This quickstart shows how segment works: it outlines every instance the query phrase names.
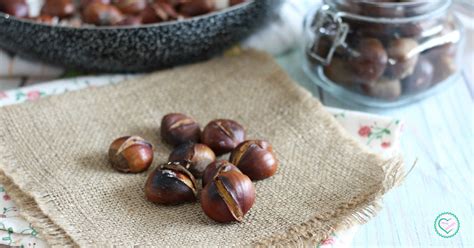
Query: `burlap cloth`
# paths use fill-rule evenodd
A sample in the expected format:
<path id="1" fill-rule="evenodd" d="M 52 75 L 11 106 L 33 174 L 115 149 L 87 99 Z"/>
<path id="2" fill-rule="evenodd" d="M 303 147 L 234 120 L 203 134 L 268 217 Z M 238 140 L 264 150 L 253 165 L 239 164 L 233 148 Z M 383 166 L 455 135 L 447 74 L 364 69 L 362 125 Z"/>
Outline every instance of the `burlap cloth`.
<path id="1" fill-rule="evenodd" d="M 332 232 L 356 223 L 364 223 L 377 212 L 378 201 L 385 192 L 400 182 L 403 177 L 403 166 L 400 158 L 385 160 L 369 152 L 346 135 L 336 122 L 309 93 L 296 85 L 268 55 L 252 52 L 246 52 L 239 56 L 226 56 L 207 62 L 163 71 L 116 85 L 55 96 L 38 101 L 0 109 L 0 181 L 18 205 L 23 216 L 37 228 L 41 236 L 52 246 L 78 245 L 85 246 L 167 246 L 171 247 L 194 246 L 305 245 L 319 242 Z M 147 173 L 133 175 L 118 173 L 107 162 L 106 152 L 111 141 L 119 136 L 133 134 L 140 135 L 156 144 L 155 165 L 167 159 L 170 148 L 162 143 L 159 134 L 160 117 L 169 112 L 182 112 L 192 115 L 203 124 L 218 117 L 235 119 L 246 127 L 250 138 L 262 138 L 271 141 L 282 164 L 274 177 L 256 183 L 257 197 L 255 204 L 242 223 L 218 224 L 206 217 L 198 203 L 169 207 L 151 204 L 144 199 L 143 187 Z"/>

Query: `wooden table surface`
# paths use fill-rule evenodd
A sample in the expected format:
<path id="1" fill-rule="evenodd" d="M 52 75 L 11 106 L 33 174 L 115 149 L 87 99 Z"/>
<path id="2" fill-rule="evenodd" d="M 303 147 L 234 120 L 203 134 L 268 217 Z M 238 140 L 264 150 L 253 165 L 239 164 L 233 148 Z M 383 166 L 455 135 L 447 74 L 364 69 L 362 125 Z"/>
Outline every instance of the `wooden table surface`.
<path id="1" fill-rule="evenodd" d="M 295 80 L 307 88 L 326 105 L 336 107 L 370 112 L 397 117 L 403 120 L 405 124 L 402 139 L 402 151 L 408 168 L 417 160 L 416 165 L 402 185 L 388 193 L 384 199 L 384 208 L 377 217 L 361 228 L 354 240 L 354 247 L 425 247 L 429 246 L 446 247 L 474 247 L 473 222 L 474 214 L 473 199 L 474 193 L 472 159 L 474 159 L 473 131 L 474 65 L 474 33 L 471 28 L 468 33 L 467 45 L 464 60 L 465 66 L 461 79 L 442 92 L 425 100 L 408 106 L 386 110 L 368 109 L 342 103 L 319 89 L 306 77 L 301 68 L 301 56 L 297 50 L 278 57 L 279 62 Z M 438 214 L 446 211 L 452 212 L 457 215 L 461 224 L 459 233 L 455 237 L 448 239 L 438 237 L 433 228 L 434 221 Z M 27 78 L 21 79 L 1 80 L 0 90 L 31 84 Z"/>

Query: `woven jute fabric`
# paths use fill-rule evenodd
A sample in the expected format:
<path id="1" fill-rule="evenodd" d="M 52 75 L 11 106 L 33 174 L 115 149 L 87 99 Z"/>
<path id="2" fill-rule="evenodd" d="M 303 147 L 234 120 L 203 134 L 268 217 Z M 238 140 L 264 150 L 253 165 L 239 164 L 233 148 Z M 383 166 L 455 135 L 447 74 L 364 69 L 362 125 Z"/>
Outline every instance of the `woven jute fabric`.
<path id="1" fill-rule="evenodd" d="M 268 55 L 250 51 L 237 56 L 225 56 L 203 63 L 163 71 L 115 85 L 49 97 L 35 102 L 0 108 L 0 181 L 20 208 L 21 214 L 37 228 L 41 236 L 52 246 L 119 247 L 142 246 L 165 246 L 169 247 L 307 245 L 318 243 L 333 231 L 368 221 L 379 209 L 378 202 L 385 192 L 400 182 L 403 177 L 403 164 L 400 158 L 384 159 L 370 152 L 350 138 L 336 122 L 308 92 L 296 85 Z M 219 224 L 209 219 L 202 211 L 199 202 L 173 206 L 161 206 L 146 201 L 144 197 L 144 185 L 147 174 L 123 174 L 112 169 L 107 159 L 108 146 L 115 138 L 126 135 L 139 135 L 155 144 L 155 166 L 166 161 L 171 148 L 162 142 L 159 133 L 161 117 L 170 112 L 184 112 L 194 117 L 203 125 L 214 118 L 227 118 L 236 120 L 246 127 L 248 138 L 269 140 L 273 145 L 281 164 L 275 176 L 255 183 L 257 195 L 255 204 L 242 223 Z"/>

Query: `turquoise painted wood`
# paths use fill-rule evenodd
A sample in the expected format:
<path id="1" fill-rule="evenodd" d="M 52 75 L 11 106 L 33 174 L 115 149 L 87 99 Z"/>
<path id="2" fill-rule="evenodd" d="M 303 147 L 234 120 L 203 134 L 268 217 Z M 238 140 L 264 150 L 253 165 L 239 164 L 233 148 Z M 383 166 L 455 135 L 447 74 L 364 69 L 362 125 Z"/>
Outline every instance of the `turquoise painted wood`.
<path id="1" fill-rule="evenodd" d="M 474 215 L 473 199 L 474 193 L 473 163 L 474 155 L 473 132 L 474 128 L 473 118 L 474 114 L 473 99 L 473 78 L 464 77 L 443 92 L 418 103 L 404 107 L 386 110 L 366 109 L 342 103 L 319 89 L 306 77 L 301 68 L 301 55 L 297 50 L 278 57 L 279 62 L 295 80 L 308 89 L 326 105 L 336 107 L 369 112 L 397 117 L 404 121 L 404 131 L 402 136 L 401 149 L 408 168 L 417 160 L 416 165 L 402 185 L 387 194 L 383 202 L 384 208 L 377 217 L 361 227 L 353 242 L 353 247 L 474 247 L 473 219 Z M 448 239 L 438 237 L 434 230 L 434 221 L 438 214 L 445 211 L 450 211 L 457 215 L 461 223 L 459 232 L 455 237 Z M 464 69 L 472 74 L 472 66 Z"/>

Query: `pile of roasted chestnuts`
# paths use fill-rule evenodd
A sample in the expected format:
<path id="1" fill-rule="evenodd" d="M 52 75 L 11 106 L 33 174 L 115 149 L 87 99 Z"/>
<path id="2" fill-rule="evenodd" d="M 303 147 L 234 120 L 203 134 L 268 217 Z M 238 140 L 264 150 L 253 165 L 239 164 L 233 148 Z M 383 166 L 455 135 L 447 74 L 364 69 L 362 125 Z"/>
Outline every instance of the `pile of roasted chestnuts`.
<path id="1" fill-rule="evenodd" d="M 246 140 L 246 132 L 242 125 L 235 121 L 227 119 L 217 119 L 208 123 L 202 131 L 196 119 L 180 113 L 171 113 L 164 116 L 161 122 L 160 134 L 163 141 L 174 147 L 167 162 L 156 167 L 149 175 L 146 181 L 144 192 L 147 200 L 158 204 L 173 205 L 200 200 L 201 206 L 206 215 L 217 222 L 224 222 L 241 221 L 254 204 L 256 195 L 255 188 L 252 180 L 260 180 L 273 176 L 276 172 L 279 163 L 270 143 L 262 140 Z M 111 143 L 108 154 L 110 163 L 117 171 L 128 173 L 138 173 L 147 170 L 153 162 L 154 153 L 152 144 L 141 137 L 135 136 L 126 136 L 117 139 Z M 217 157 L 230 153 L 229 161 Z M 202 187 L 198 186 L 197 179 L 201 179 Z"/>
<path id="2" fill-rule="evenodd" d="M 226 1 L 218 0 L 45 0 L 39 15 L 32 15 L 27 0 L 0 0 L 0 11 L 16 17 L 32 19 L 47 24 L 62 24 L 72 26 L 92 25 L 101 26 L 131 26 L 143 24 L 156 23 L 187 18 L 205 14 L 211 12 L 244 2 L 246 0 L 230 0 Z"/>
<path id="3" fill-rule="evenodd" d="M 430 17 L 429 7 L 438 1 L 386 1 L 338 1 L 331 6 L 329 12 L 338 12 L 340 17 L 336 22 L 322 7 L 311 19 L 309 31 L 314 39 L 309 39 L 306 48 L 307 59 L 313 68 L 322 68 L 324 78 L 319 77 L 325 82 L 329 81 L 357 93 L 386 101 L 394 101 L 404 96 L 414 95 L 430 88 L 445 80 L 456 72 L 456 54 L 461 38 L 454 19 L 450 14 L 440 15 Z M 347 26 L 347 35 L 339 36 L 343 31 Z M 332 3 L 337 1 L 327 1 Z"/>

